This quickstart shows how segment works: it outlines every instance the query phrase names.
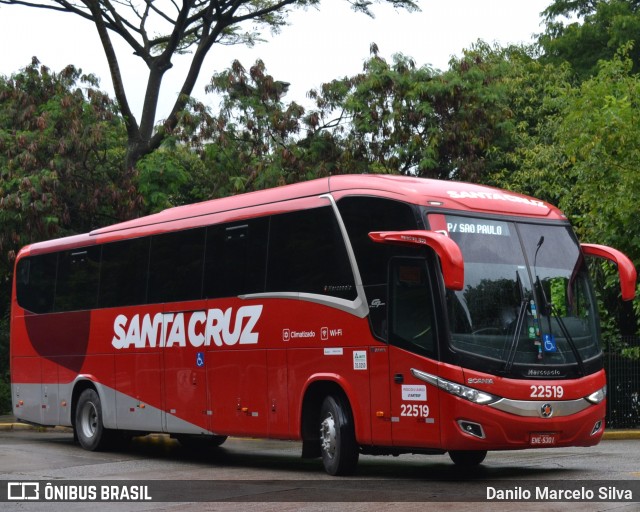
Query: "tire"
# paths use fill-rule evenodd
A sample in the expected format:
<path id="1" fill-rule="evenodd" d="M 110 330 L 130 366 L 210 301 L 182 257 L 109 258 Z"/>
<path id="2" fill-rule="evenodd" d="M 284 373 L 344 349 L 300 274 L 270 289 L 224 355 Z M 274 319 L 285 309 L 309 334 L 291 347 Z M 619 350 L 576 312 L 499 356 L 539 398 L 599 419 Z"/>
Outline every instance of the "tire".
<path id="1" fill-rule="evenodd" d="M 459 451 L 449 451 L 449 455 L 452 461 L 457 465 L 463 467 L 473 467 L 481 464 L 484 460 L 487 454 L 487 450 L 461 450 Z"/>
<path id="2" fill-rule="evenodd" d="M 350 408 L 347 402 L 338 396 L 327 396 L 322 403 L 320 417 L 320 435 L 321 455 L 324 467 L 327 473 L 333 476 L 353 474 L 356 468 L 359 456 L 359 449 L 355 439 L 354 425 Z"/>
<path id="3" fill-rule="evenodd" d="M 79 443 L 84 449 L 91 451 L 99 451 L 105 449 L 108 445 L 112 437 L 112 432 L 105 428 L 103 422 L 103 416 L 100 397 L 94 389 L 90 388 L 83 391 L 80 395 L 76 409 L 75 418 L 74 430 Z"/>

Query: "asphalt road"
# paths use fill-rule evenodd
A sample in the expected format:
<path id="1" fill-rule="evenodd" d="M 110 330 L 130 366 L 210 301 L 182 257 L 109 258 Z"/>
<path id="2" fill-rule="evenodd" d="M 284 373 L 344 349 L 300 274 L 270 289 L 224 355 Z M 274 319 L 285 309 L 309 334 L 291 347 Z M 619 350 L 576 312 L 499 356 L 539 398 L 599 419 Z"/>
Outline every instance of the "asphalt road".
<path id="1" fill-rule="evenodd" d="M 323 472 L 321 461 L 300 459 L 300 443 L 231 438 L 220 448 L 192 452 L 165 436 L 158 435 L 135 439 L 128 447 L 109 452 L 86 452 L 74 443 L 72 434 L 66 429 L 49 430 L 13 429 L 0 431 L 0 481 L 95 482 L 127 481 L 134 485 L 151 484 L 151 495 L 164 496 L 168 502 L 91 503 L 91 510 L 189 511 L 193 510 L 326 511 L 416 510 L 495 511 L 509 510 L 530 511 L 605 511 L 628 512 L 640 510 L 636 497 L 640 491 L 640 441 L 631 439 L 607 440 L 595 447 L 529 450 L 513 452 L 490 452 L 482 466 L 463 474 L 444 456 L 361 457 L 357 475 L 347 478 L 332 478 Z M 488 497 L 491 492 L 535 493 L 538 488 L 555 490 L 564 488 L 577 492 L 602 492 L 632 490 L 634 498 L 630 501 L 622 496 L 620 501 L 579 501 L 573 498 L 559 501 L 544 495 L 541 501 L 514 502 Z M 86 511 L 87 503 L 33 503 L 14 500 L 0 504 L 2 511 Z"/>

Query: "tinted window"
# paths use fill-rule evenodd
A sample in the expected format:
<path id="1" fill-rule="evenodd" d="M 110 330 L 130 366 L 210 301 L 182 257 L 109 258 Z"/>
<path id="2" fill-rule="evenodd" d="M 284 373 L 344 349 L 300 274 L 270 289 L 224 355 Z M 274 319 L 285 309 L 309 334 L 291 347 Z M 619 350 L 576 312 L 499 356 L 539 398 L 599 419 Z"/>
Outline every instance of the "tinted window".
<path id="1" fill-rule="evenodd" d="M 344 242 L 332 209 L 327 207 L 272 216 L 269 245 L 267 291 L 278 292 L 305 292 L 335 296 L 352 300 L 356 297 L 355 285 Z"/>
<path id="2" fill-rule="evenodd" d="M 158 235 L 151 238 L 151 252 L 149 269 L 148 302 L 152 303 L 169 302 L 200 299 L 202 295 L 202 285 L 205 239 L 206 230 L 201 228 Z"/>
<path id="3" fill-rule="evenodd" d="M 111 307 L 135 305 L 145 303 L 146 297 L 147 272 L 149 256 L 149 238 L 141 238 L 120 242 L 111 243 L 103 245 L 99 303 L 99 307 Z"/>
<path id="4" fill-rule="evenodd" d="M 372 242 L 368 234 L 375 231 L 397 231 L 417 229 L 417 223 L 413 208 L 407 204 L 382 198 L 358 197 L 348 197 L 339 201 L 338 206 L 349 236 L 358 264 L 364 286 L 386 283 L 387 277 L 388 262 L 391 254 L 397 252 L 394 247 Z"/>
<path id="5" fill-rule="evenodd" d="M 214 226 L 208 227 L 207 238 L 207 249 L 205 269 L 204 292 L 206 297 L 212 298 L 237 296 L 245 294 L 264 292 L 265 285 L 266 259 L 269 219 L 265 218 L 250 219 L 245 222 Z"/>
<path id="6" fill-rule="evenodd" d="M 411 351 L 434 357 L 436 352 L 434 317 L 431 289 L 426 266 L 424 259 L 414 258 L 394 258 L 390 264 L 389 309 L 389 342 Z"/>
<path id="7" fill-rule="evenodd" d="M 381 244 L 371 241 L 368 234 L 375 231 L 397 231 L 417 229 L 418 227 L 413 208 L 408 204 L 383 198 L 365 197 L 345 197 L 337 203 L 349 236 L 356 258 L 368 303 L 370 307 L 370 320 L 373 331 L 380 337 L 386 338 L 388 263 L 394 255 L 409 255 L 416 254 L 416 249 Z"/>
<path id="8" fill-rule="evenodd" d="M 57 254 L 47 254 L 39 256 L 24 258 L 18 263 L 16 280 L 17 284 L 16 289 L 18 302 L 20 306 L 29 311 L 36 313 L 47 313 L 53 311 L 57 262 Z"/>
<path id="9" fill-rule="evenodd" d="M 59 253 L 57 279 L 54 306 L 54 311 L 66 311 L 94 309 L 97 305 L 101 247 L 93 247 L 76 249 Z"/>

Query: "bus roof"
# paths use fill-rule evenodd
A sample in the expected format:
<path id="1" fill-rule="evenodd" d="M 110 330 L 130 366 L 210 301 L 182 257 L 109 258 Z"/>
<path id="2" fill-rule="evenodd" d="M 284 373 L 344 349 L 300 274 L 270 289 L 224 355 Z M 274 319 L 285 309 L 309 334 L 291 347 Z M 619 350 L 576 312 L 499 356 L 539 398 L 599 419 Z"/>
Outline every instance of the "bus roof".
<path id="1" fill-rule="evenodd" d="M 468 183 L 391 175 L 338 175 L 294 184 L 181 206 L 170 208 L 155 214 L 96 229 L 87 234 L 67 238 L 63 245 L 73 247 L 93 244 L 103 235 L 126 231 L 133 233 L 140 228 L 256 206 L 273 204 L 289 200 L 317 197 L 323 194 L 335 194 L 340 197 L 347 195 L 363 195 L 385 197 L 438 209 L 520 216 L 545 219 L 566 220 L 562 212 L 548 203 L 519 194 L 495 188 Z M 59 245 L 60 240 L 33 244 L 24 248 L 22 252 L 46 251 L 53 245 Z"/>

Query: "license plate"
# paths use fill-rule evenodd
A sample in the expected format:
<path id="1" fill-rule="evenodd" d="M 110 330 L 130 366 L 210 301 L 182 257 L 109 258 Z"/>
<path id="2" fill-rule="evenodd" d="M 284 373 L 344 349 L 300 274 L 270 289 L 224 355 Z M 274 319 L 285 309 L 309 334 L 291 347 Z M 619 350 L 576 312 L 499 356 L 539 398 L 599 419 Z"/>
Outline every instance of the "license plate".
<path id="1" fill-rule="evenodd" d="M 558 439 L 558 433 L 532 433 L 530 436 L 530 446 L 551 446 L 555 445 Z"/>

